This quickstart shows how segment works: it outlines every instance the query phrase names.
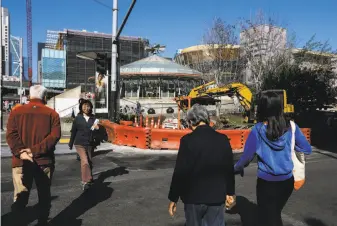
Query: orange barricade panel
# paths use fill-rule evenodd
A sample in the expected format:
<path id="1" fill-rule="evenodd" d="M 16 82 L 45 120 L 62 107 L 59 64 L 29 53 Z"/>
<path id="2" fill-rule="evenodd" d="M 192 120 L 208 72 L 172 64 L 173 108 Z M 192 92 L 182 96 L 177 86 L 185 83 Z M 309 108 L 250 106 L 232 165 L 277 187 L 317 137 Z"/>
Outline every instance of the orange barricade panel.
<path id="1" fill-rule="evenodd" d="M 191 132 L 191 130 L 179 130 L 161 129 L 157 128 L 153 129 L 147 128 L 136 127 L 121 125 L 111 122 L 108 120 L 103 120 L 99 123 L 105 127 L 109 138 L 110 142 L 115 144 L 146 149 L 150 148 L 153 149 L 165 149 L 178 150 L 180 143 L 180 139 L 185 135 Z M 233 150 L 238 150 L 243 149 L 246 141 L 250 133 L 250 130 L 217 130 L 217 132 L 227 135 L 230 141 Z M 311 128 L 301 128 L 301 130 L 309 142 L 311 143 Z"/>
<path id="2" fill-rule="evenodd" d="M 180 143 L 180 139 L 185 135 L 191 132 L 191 130 L 180 130 L 160 129 L 151 129 L 151 139 L 150 148 L 153 149 L 169 149 L 178 150 L 179 148 Z"/>
<path id="3" fill-rule="evenodd" d="M 150 141 L 149 143 L 150 137 L 149 139 L 150 134 L 150 130 L 147 128 L 134 127 L 118 125 L 115 129 L 115 134 L 116 142 L 113 142 L 118 145 L 122 145 L 144 149 L 148 149 Z"/>
<path id="4" fill-rule="evenodd" d="M 120 124 L 123 125 L 128 126 L 132 126 L 133 125 L 133 121 L 120 121 Z"/>
<path id="5" fill-rule="evenodd" d="M 219 133 L 227 135 L 228 139 L 229 138 L 231 146 L 233 150 L 242 149 L 244 144 L 243 139 L 243 130 L 217 130 Z"/>
<path id="6" fill-rule="evenodd" d="M 115 143 L 115 133 L 114 128 L 119 125 L 114 123 L 113 123 L 108 120 L 104 120 L 100 121 L 100 124 L 104 127 L 105 127 L 108 137 L 108 141 L 112 143 Z"/>
<path id="7" fill-rule="evenodd" d="M 311 142 L 311 129 L 309 128 L 301 128 L 301 130 L 304 135 L 308 141 L 310 144 Z"/>
<path id="8" fill-rule="evenodd" d="M 244 130 L 242 130 L 242 139 L 243 143 L 242 148 L 243 149 L 246 142 L 251 131 L 252 130 L 246 129 Z"/>

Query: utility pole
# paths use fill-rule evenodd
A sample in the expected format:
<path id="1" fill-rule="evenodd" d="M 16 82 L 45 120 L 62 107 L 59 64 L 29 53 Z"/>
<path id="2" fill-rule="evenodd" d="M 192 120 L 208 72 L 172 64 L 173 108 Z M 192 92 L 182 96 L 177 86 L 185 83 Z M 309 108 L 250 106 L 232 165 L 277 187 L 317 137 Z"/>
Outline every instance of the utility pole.
<path id="1" fill-rule="evenodd" d="M 116 109 L 117 105 L 116 103 L 118 100 L 118 94 L 116 85 L 117 85 L 117 55 L 117 42 L 116 38 L 117 34 L 118 18 L 118 0 L 113 0 L 113 4 L 112 23 L 112 43 L 111 64 L 111 78 L 110 91 L 111 95 L 108 96 L 112 98 L 108 98 L 110 107 L 109 111 L 109 119 L 115 122 L 117 121 L 117 112 L 115 112 L 119 109 Z"/>
<path id="2" fill-rule="evenodd" d="M 5 130 L 3 128 L 3 93 L 3 69 L 2 67 L 3 63 L 2 46 L 3 39 L 2 36 L 2 0 L 0 0 L 0 93 L 0 100 L 1 108 L 0 113 L 1 129 L 0 127 L 1 131 Z"/>
<path id="3" fill-rule="evenodd" d="M 112 44 L 111 67 L 111 83 L 109 91 L 109 97 L 111 96 L 110 100 L 109 111 L 109 119 L 115 122 L 118 120 L 119 108 L 120 88 L 119 90 L 120 74 L 120 45 L 119 38 L 122 31 L 129 17 L 136 2 L 136 0 L 133 0 L 125 17 L 122 22 L 121 26 L 117 32 L 118 20 L 118 0 L 113 0 L 113 6 L 112 29 Z"/>

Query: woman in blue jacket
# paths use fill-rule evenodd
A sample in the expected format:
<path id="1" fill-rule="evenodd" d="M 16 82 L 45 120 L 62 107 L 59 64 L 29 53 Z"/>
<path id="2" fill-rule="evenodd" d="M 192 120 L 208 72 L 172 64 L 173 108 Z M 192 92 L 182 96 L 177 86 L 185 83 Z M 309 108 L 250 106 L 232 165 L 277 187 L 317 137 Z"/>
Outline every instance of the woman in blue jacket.
<path id="1" fill-rule="evenodd" d="M 290 121 L 286 120 L 283 114 L 282 102 L 280 96 L 276 93 L 267 91 L 262 94 L 257 107 L 257 113 L 258 123 L 252 128 L 245 145 L 243 154 L 239 161 L 235 164 L 235 173 L 242 172 L 244 167 L 257 155 L 258 166 L 256 191 L 258 208 L 258 226 L 282 226 L 281 212 L 286 203 L 293 191 L 294 186 L 293 165 L 291 154 L 291 146 L 292 134 Z M 313 150 L 298 126 L 296 124 L 295 141 L 295 151 L 302 152 L 309 155 Z"/>

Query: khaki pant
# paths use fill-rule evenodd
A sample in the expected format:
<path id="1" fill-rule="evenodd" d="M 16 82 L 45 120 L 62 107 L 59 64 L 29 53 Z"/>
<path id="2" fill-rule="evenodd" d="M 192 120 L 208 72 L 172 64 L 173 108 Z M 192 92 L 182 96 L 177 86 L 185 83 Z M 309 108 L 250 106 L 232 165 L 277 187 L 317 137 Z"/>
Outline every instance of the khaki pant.
<path id="1" fill-rule="evenodd" d="M 14 188 L 14 202 L 12 206 L 12 211 L 15 211 L 24 209 L 28 203 L 30 192 L 32 186 L 33 180 L 35 180 L 39 201 L 39 219 L 45 220 L 44 219 L 48 218 L 51 205 L 51 193 L 50 189 L 52 176 L 54 171 L 54 167 L 47 167 L 39 166 L 35 163 L 25 162 L 23 167 L 16 167 L 12 169 L 13 182 Z"/>
<path id="2" fill-rule="evenodd" d="M 91 146 L 87 146 L 75 145 L 76 150 L 79 156 L 80 156 L 81 166 L 81 178 L 83 183 L 91 182 L 93 178 L 92 175 L 92 157 L 94 148 Z"/>

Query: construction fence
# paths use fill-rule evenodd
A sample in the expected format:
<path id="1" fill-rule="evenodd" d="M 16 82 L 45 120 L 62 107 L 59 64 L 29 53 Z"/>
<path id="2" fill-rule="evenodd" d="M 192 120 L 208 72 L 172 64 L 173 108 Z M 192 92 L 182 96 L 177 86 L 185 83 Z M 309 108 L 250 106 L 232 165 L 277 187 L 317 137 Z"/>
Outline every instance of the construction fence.
<path id="1" fill-rule="evenodd" d="M 169 150 L 179 150 L 180 139 L 185 135 L 192 132 L 191 130 L 177 130 L 152 128 L 136 127 L 124 125 L 113 123 L 107 120 L 103 120 L 101 123 L 106 129 L 109 138 L 109 142 L 117 145 L 133 147 L 144 149 Z M 233 150 L 242 150 L 250 132 L 250 129 L 244 129 L 242 130 L 216 130 L 219 132 L 226 135 L 229 139 Z M 308 128 L 303 128 L 301 129 L 306 138 L 310 143 L 311 136 L 310 138 L 311 130 Z"/>

